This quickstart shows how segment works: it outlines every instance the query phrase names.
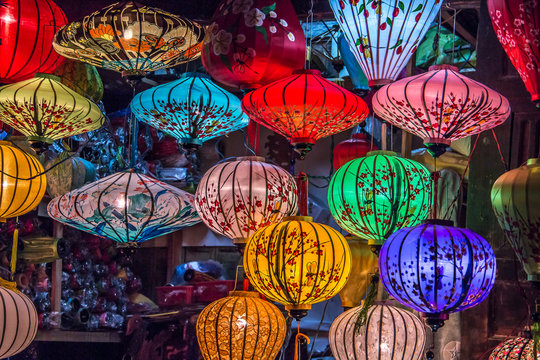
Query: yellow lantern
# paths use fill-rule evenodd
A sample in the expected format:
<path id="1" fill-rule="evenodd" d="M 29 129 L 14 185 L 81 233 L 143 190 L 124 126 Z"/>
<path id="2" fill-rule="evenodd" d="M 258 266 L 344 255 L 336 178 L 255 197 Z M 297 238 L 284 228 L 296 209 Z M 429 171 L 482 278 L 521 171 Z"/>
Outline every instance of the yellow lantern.
<path id="1" fill-rule="evenodd" d="M 312 222 L 312 218 L 307 216 L 294 216 L 285 218 L 282 222 L 270 225 L 259 230 L 249 239 L 245 250 L 243 263 L 246 274 L 257 291 L 273 301 L 284 304 L 286 308 L 293 317 L 299 320 L 306 315 L 312 304 L 329 299 L 338 293 L 346 283 L 351 270 L 351 252 L 345 238 L 337 231 L 329 226 Z"/>
<path id="2" fill-rule="evenodd" d="M 245 291 L 232 291 L 229 296 L 218 300 L 205 307 L 198 317 L 196 327 L 197 337 L 201 353 L 205 360 L 274 360 L 282 345 L 285 338 L 287 328 L 285 318 L 276 306 L 262 299 L 257 292 Z"/>
<path id="3" fill-rule="evenodd" d="M 347 236 L 346 238 L 351 251 L 352 261 L 351 273 L 349 279 L 339 294 L 343 308 L 350 308 L 358 306 L 366 293 L 371 282 L 371 278 L 370 274 L 376 273 L 378 268 L 378 257 L 374 254 L 366 240 L 363 240 L 355 236 Z"/>
<path id="4" fill-rule="evenodd" d="M 43 167 L 36 158 L 13 146 L 8 142 L 0 140 L 0 221 L 5 221 L 6 218 L 14 217 L 22 215 L 34 209 L 40 202 L 46 190 L 46 178 Z"/>

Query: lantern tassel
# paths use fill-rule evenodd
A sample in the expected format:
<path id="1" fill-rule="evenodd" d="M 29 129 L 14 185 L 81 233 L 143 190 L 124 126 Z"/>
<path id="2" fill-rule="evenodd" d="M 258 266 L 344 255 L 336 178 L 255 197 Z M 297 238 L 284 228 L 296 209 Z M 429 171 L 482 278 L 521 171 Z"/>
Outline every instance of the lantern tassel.
<path id="1" fill-rule="evenodd" d="M 298 332 L 295 337 L 295 349 L 294 360 L 299 360 L 299 344 L 302 339 L 303 338 L 309 345 L 310 341 L 309 337 L 302 333 Z"/>
<path id="2" fill-rule="evenodd" d="M 540 326 L 538 314 L 534 314 L 533 317 L 535 321 L 532 327 L 533 343 L 534 359 L 537 359 L 539 355 L 538 351 L 538 347 L 540 340 Z"/>
<path id="3" fill-rule="evenodd" d="M 18 230 L 19 224 L 17 219 L 17 225 L 13 235 L 13 242 L 11 260 L 11 273 L 14 274 L 16 269 L 17 256 L 18 242 L 19 228 Z"/>
<path id="4" fill-rule="evenodd" d="M 374 274 L 372 277 L 371 282 L 368 289 L 367 294 L 361 309 L 358 313 L 357 319 L 355 323 L 355 331 L 357 334 L 360 330 L 360 328 L 366 324 L 368 311 L 371 306 L 372 306 L 374 302 L 378 292 L 378 288 L 379 278 L 378 274 Z"/>

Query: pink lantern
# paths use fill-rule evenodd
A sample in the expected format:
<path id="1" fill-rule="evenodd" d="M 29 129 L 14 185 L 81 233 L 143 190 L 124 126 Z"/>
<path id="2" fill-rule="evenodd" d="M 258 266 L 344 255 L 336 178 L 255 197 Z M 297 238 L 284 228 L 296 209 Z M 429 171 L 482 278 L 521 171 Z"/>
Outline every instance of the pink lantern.
<path id="1" fill-rule="evenodd" d="M 504 122 L 510 114 L 511 109 L 507 99 L 497 92 L 480 83 L 460 74 L 456 67 L 447 65 L 431 66 L 428 72 L 418 75 L 402 79 L 381 88 L 373 97 L 373 111 L 384 120 L 398 127 L 422 138 L 429 151 L 434 157 L 438 157 L 445 152 L 447 147 L 452 141 L 482 132 L 497 126 Z"/>

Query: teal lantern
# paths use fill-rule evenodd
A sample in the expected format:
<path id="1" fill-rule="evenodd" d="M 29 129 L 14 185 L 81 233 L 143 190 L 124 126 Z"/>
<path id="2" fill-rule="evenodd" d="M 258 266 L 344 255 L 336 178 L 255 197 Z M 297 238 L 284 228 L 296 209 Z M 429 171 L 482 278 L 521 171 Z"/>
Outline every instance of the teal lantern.
<path id="1" fill-rule="evenodd" d="M 430 173 L 425 166 L 415 161 L 398 157 L 395 153 L 386 151 L 373 151 L 364 157 L 350 161 L 337 170 L 330 182 L 328 193 L 328 201 L 330 210 L 335 220 L 341 228 L 356 236 L 366 239 L 371 246 L 381 246 L 389 235 L 402 228 L 417 225 L 430 214 L 431 202 L 431 190 L 432 182 Z"/>
<path id="2" fill-rule="evenodd" d="M 169 83 L 158 86 L 137 94 L 131 103 L 132 112 L 140 120 L 176 138 L 182 146 L 197 146 L 209 139 L 224 135 L 247 126 L 249 119 L 242 111 L 240 101 L 237 97 L 213 83 L 208 75 L 197 73 L 184 73 L 180 79 Z"/>

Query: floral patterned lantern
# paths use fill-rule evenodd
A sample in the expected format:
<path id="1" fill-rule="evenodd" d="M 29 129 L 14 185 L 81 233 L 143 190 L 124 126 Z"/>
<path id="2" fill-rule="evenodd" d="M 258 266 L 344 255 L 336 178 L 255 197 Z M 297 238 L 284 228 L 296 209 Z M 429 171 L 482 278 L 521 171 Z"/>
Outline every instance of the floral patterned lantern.
<path id="1" fill-rule="evenodd" d="M 158 129 L 176 138 L 183 145 L 200 145 L 205 141 L 245 127 L 249 121 L 247 117 L 242 111 L 239 99 L 232 94 L 224 90 L 212 82 L 207 75 L 196 73 L 184 73 L 179 80 L 152 88 L 136 95 L 131 104 L 131 110 L 139 120 L 145 122 Z"/>
<path id="2" fill-rule="evenodd" d="M 398 127 L 422 138 L 431 154 L 436 157 L 444 153 L 451 141 L 479 133 L 499 125 L 509 117 L 511 111 L 508 100 L 497 92 L 479 83 L 460 74 L 456 67 L 445 65 L 431 66 L 428 72 L 396 81 L 381 88 L 373 97 L 373 111 L 384 120 Z"/>
<path id="3" fill-rule="evenodd" d="M 60 139 L 98 129 L 103 123 L 105 119 L 100 109 L 91 101 L 56 80 L 52 77 L 39 77 L 0 87 L 0 120 L 25 135 L 36 149 L 41 151 L 54 141 Z"/>
<path id="4" fill-rule="evenodd" d="M 208 170 L 203 176 L 197 188 L 195 195 L 195 206 L 202 220 L 210 229 L 219 234 L 232 239 L 235 244 L 242 245 L 246 243 L 247 239 L 259 229 L 282 220 L 284 216 L 295 214 L 297 210 L 297 193 L 295 180 L 290 174 L 278 166 L 263 162 L 265 158 L 255 157 L 240 157 L 235 160 L 217 164 Z"/>
<path id="5" fill-rule="evenodd" d="M 429 216 L 431 205 L 431 176 L 426 167 L 415 161 L 398 157 L 392 152 L 375 151 L 362 158 L 353 160 L 339 168 L 332 177 L 328 191 L 328 201 L 330 210 L 335 220 L 341 228 L 350 233 L 368 240 L 369 244 L 375 246 L 381 246 L 389 235 L 402 228 L 416 225 Z"/>
<path id="6" fill-rule="evenodd" d="M 104 89 L 102 80 L 95 66 L 71 59 L 65 59 L 62 65 L 58 67 L 53 74 L 60 78 L 60 82 L 82 95 L 90 99 L 96 104 L 100 102 L 103 96 Z"/>
<path id="7" fill-rule="evenodd" d="M 204 32 L 200 25 L 179 16 L 168 13 L 163 10 L 141 5 L 133 1 L 125 1 L 110 5 L 87 16 L 82 20 L 68 24 L 59 30 L 53 40 L 54 49 L 60 54 L 68 58 L 75 59 L 103 68 L 118 71 L 127 76 L 139 77 L 148 72 L 170 67 L 198 58 L 200 54 Z"/>
<path id="8" fill-rule="evenodd" d="M 272 301 L 284 304 L 291 316 L 299 320 L 311 309 L 311 304 L 327 300 L 339 293 L 347 281 L 351 270 L 351 253 L 345 238 L 338 232 L 329 226 L 312 222 L 312 218 L 307 216 L 285 217 L 282 222 L 259 229 L 249 240 L 245 249 L 243 264 L 247 276 L 257 291 Z"/>
<path id="9" fill-rule="evenodd" d="M 222 359 L 239 360 L 274 360 L 280 350 L 286 336 L 287 328 L 285 319 L 281 312 L 276 306 L 265 300 L 261 299 L 257 292 L 243 291 L 232 291 L 229 296 L 218 300 L 205 307 L 198 317 L 196 326 L 198 343 L 204 360 L 218 360 Z"/>
<path id="10" fill-rule="evenodd" d="M 525 165 L 505 173 L 498 178 L 493 185 L 491 193 L 491 199 L 494 211 L 499 223 L 507 236 L 530 281 L 540 281 L 540 159 L 534 158 L 528 160 Z"/>
<path id="11" fill-rule="evenodd" d="M 367 117 L 369 111 L 367 105 L 361 98 L 333 83 L 323 78 L 318 70 L 299 70 L 290 76 L 277 81 L 246 94 L 242 100 L 242 106 L 244 110 L 252 120 L 286 137 L 300 154 L 304 156 L 318 139 L 343 131 L 360 123 Z"/>
<path id="12" fill-rule="evenodd" d="M 369 308 L 366 319 L 366 323 L 357 330 L 356 322 L 362 307 L 356 307 L 341 314 L 332 323 L 329 333 L 329 342 L 332 353 L 337 360 L 365 359 L 370 360 L 391 360 L 396 359 L 421 360 L 423 355 L 425 343 L 425 328 L 419 318 L 409 311 L 381 303 Z"/>
<path id="13" fill-rule="evenodd" d="M 1 0 L 0 5 L 0 54 L 2 54 L 2 61 L 0 61 L 0 83 L 9 83 L 16 82 L 30 78 L 37 72 L 51 72 L 62 63 L 62 58 L 53 49 L 52 40 L 56 31 L 67 23 L 66 15 L 52 0 Z"/>
<path id="14" fill-rule="evenodd" d="M 290 0 L 222 0 L 214 15 L 213 22 L 207 31 L 202 50 L 202 62 L 209 74 L 218 81 L 229 86 L 243 88 L 256 88 L 287 76 L 291 75 L 292 71 L 303 67 L 305 62 L 305 39 L 303 30 Z"/>
<path id="15" fill-rule="evenodd" d="M 351 139 L 343 141 L 336 145 L 334 149 L 333 156 L 333 165 L 335 170 L 339 169 L 342 166 L 351 160 L 363 157 L 369 152 L 375 150 L 379 150 L 377 146 L 369 139 L 368 135 L 364 132 L 360 132 L 352 135 Z"/>
<path id="16" fill-rule="evenodd" d="M 499 344 L 492 352 L 488 360 L 534 360 L 534 340 L 528 338 L 516 337 L 514 338 L 510 338 Z M 539 355 L 536 359 L 540 359 Z"/>
<path id="17" fill-rule="evenodd" d="M 488 0 L 487 2 L 493 26 L 499 40 L 511 61 L 520 75 L 526 87 L 537 107 L 540 107 L 540 5 L 537 1 L 517 0 Z"/>
<path id="18" fill-rule="evenodd" d="M 329 0 L 336 19 L 344 34 L 352 51 L 356 57 L 369 81 L 370 86 L 382 85 L 394 81 L 405 66 L 425 35 L 443 3 L 441 0 L 407 0 L 397 1 L 363 0 Z"/>
<path id="19" fill-rule="evenodd" d="M 54 159 L 52 159 L 46 163 L 46 168 L 51 169 L 46 173 L 47 181 L 47 191 L 52 198 L 62 195 L 70 191 L 81 187 L 86 183 L 94 181 L 96 176 L 96 171 L 94 165 L 90 162 L 77 156 L 74 156 L 74 153 L 67 151 L 63 152 Z"/>
<path id="20" fill-rule="evenodd" d="M 54 199 L 48 204 L 48 213 L 53 219 L 65 224 L 101 237 L 105 237 L 118 242 L 122 246 L 134 246 L 141 242 L 176 231 L 184 227 L 193 225 L 201 221 L 193 207 L 193 195 L 148 176 L 138 173 L 133 170 L 126 170 L 111 175 Z"/>
<path id="21" fill-rule="evenodd" d="M 471 230 L 452 227 L 450 221 L 438 220 L 428 220 L 424 224 L 399 230 L 390 236 L 380 251 L 379 260 L 379 268 L 382 281 L 389 294 L 402 304 L 422 313 L 427 318 L 426 322 L 435 331 L 442 326 L 450 313 L 467 309 L 480 303 L 487 297 L 495 281 L 496 271 L 496 258 L 489 243 Z"/>

